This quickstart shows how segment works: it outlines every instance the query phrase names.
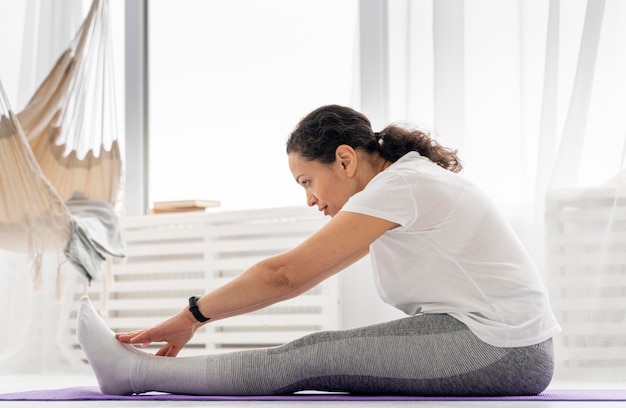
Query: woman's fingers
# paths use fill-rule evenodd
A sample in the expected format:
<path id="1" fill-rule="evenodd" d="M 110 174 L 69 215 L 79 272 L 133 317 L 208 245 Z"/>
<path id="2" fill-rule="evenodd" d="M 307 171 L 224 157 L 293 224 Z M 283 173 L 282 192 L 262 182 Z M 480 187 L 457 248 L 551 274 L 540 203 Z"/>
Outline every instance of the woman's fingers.
<path id="1" fill-rule="evenodd" d="M 168 343 L 162 347 L 157 352 L 155 355 L 157 356 L 172 357 L 176 357 L 181 348 L 173 345 L 169 343 Z"/>
<path id="2" fill-rule="evenodd" d="M 122 333 L 117 333 L 115 334 L 115 338 L 120 341 L 126 343 L 130 343 L 130 339 L 131 339 L 136 336 L 139 331 L 134 331 L 136 332 Z"/>
<path id="3" fill-rule="evenodd" d="M 119 333 L 115 334 L 116 339 L 124 343 L 135 344 L 140 344 L 144 347 L 150 344 L 153 340 L 149 336 L 148 330 L 136 330 L 136 331 L 125 333 Z"/>
<path id="4" fill-rule="evenodd" d="M 163 356 L 175 357 L 193 336 L 196 328 L 196 322 L 190 320 L 186 314 L 180 313 L 151 328 L 116 334 L 115 336 L 119 341 L 129 344 L 138 344 L 145 347 L 154 342 L 164 342 L 167 343 L 160 348 L 156 355 Z"/>

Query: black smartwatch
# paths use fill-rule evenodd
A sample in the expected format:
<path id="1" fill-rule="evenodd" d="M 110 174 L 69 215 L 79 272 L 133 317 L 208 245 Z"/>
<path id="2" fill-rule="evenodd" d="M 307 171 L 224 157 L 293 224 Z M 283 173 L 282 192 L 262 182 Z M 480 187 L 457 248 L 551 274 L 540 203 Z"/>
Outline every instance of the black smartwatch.
<path id="1" fill-rule="evenodd" d="M 197 303 L 196 303 L 199 298 L 198 296 L 193 296 L 189 298 L 189 310 L 193 315 L 197 321 L 202 322 L 202 323 L 207 321 L 210 320 L 210 317 L 206 317 L 199 311 Z"/>

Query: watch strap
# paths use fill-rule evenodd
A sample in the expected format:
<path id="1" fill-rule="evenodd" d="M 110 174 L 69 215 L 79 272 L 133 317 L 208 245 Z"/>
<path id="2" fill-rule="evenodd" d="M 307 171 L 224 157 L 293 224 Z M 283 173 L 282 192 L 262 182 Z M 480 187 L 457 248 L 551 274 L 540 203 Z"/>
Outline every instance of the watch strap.
<path id="1" fill-rule="evenodd" d="M 189 299 L 189 310 L 193 315 L 197 321 L 202 322 L 202 323 L 207 321 L 210 320 L 210 317 L 206 317 L 200 312 L 197 304 L 198 296 L 191 296 Z"/>

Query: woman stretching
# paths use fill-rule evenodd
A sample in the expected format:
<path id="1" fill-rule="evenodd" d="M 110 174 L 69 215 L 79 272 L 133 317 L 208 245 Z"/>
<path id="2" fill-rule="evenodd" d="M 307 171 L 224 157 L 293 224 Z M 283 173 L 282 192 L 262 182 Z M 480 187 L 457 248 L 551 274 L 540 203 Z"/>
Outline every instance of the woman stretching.
<path id="1" fill-rule="evenodd" d="M 150 329 L 114 334 L 94 310 L 88 298 L 82 298 L 78 318 L 78 339 L 105 394 L 128 394 L 152 391 L 205 395 L 277 395 L 309 390 L 436 396 L 488 396 L 540 394 L 549 384 L 553 373 L 552 336 L 561 330 L 552 313 L 543 283 L 529 255 L 495 206 L 476 186 L 458 174 L 462 166 L 455 152 L 443 147 L 421 131 L 393 125 L 376 134 L 365 115 L 346 107 L 331 105 L 317 109 L 302 119 L 286 142 L 290 169 L 296 182 L 305 190 L 307 203 L 333 218 L 307 240 L 290 251 L 262 260 L 219 289 L 191 299 L 179 313 Z M 407 318 L 350 330 L 317 332 L 279 347 L 212 355 L 174 358 L 202 325 L 251 311 L 299 295 L 370 253 L 376 286 L 382 300 L 407 313 Z M 165 342 L 155 357 L 130 345 Z"/>

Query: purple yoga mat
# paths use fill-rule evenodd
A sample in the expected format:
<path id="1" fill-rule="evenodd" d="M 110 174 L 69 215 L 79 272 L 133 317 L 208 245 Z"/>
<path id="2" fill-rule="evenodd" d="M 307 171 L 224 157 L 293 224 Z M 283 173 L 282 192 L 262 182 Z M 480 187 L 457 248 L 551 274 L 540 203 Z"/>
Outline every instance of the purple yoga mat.
<path id="1" fill-rule="evenodd" d="M 26 391 L 4 394 L 0 394 L 0 401 L 65 401 L 88 400 L 151 400 L 206 401 L 626 401 L 626 389 L 580 390 L 547 390 L 538 396 L 472 397 L 433 397 L 378 395 L 356 395 L 337 393 L 312 392 L 281 396 L 202 396 L 159 393 L 154 392 L 129 396 L 118 396 L 102 394 L 97 387 L 73 387 L 60 389 Z"/>

